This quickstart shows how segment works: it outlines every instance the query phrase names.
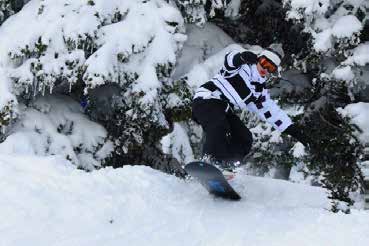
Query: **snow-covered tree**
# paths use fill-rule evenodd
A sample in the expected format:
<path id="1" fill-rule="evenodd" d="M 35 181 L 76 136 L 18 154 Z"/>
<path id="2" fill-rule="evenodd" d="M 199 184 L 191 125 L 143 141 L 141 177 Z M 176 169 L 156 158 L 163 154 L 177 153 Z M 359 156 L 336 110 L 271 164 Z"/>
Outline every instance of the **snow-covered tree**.
<path id="1" fill-rule="evenodd" d="M 215 16 L 217 12 L 223 12 L 227 10 L 231 11 L 234 9 L 234 5 L 239 5 L 240 0 L 175 0 L 176 3 L 182 14 L 184 18 L 187 23 L 194 23 L 200 26 L 204 25 L 209 19 Z M 230 6 L 227 5 L 230 3 Z"/>
<path id="2" fill-rule="evenodd" d="M 128 158 L 131 164 L 143 161 L 142 156 L 151 154 L 148 149 L 154 148 L 164 134 L 170 131 L 170 121 L 174 121 L 166 109 L 179 108 L 186 90 L 180 82 L 174 83 L 169 79 L 176 62 L 176 56 L 185 40 L 183 19 L 176 7 L 163 0 L 140 1 L 132 0 L 117 0 L 113 1 L 95 0 L 61 1 L 44 0 L 40 1 L 31 1 L 16 15 L 3 24 L 0 30 L 0 36 L 4 37 L 0 51 L 5 74 L 12 79 L 12 90 L 19 100 L 32 101 L 36 95 L 48 93 L 70 93 L 76 97 L 85 96 L 90 104 L 86 107 L 89 113 L 106 127 L 120 157 L 135 153 L 136 159 Z M 110 107 L 114 113 L 110 118 L 98 118 L 94 114 L 96 103 L 89 97 L 89 93 L 100 88 L 116 87 L 114 98 L 105 98 L 111 103 Z M 125 163 L 124 159 L 114 158 L 120 161 L 119 165 Z M 104 97 L 109 95 L 100 92 L 99 96 Z M 152 154 L 161 156 L 160 150 Z"/>
<path id="3" fill-rule="evenodd" d="M 91 121 L 84 115 L 82 107 L 70 97 L 65 96 L 47 95 L 49 96 L 39 97 L 27 106 L 19 104 L 18 119 L 13 125 L 4 142 L 0 144 L 0 153 L 11 155 L 37 155 L 41 156 L 54 155 L 62 156 L 69 160 L 79 168 L 88 171 L 101 167 L 113 151 L 113 143 L 108 140 L 107 131 L 100 125 Z"/>
<path id="4" fill-rule="evenodd" d="M 1 0 L 0 3 L 0 25 L 9 17 L 19 11 L 27 1 L 28 0 Z"/>
<path id="5" fill-rule="evenodd" d="M 225 53 L 230 50 L 246 48 L 258 52 L 264 47 L 271 46 L 284 55 L 282 77 L 271 79 L 272 95 L 311 138 L 311 144 L 303 155 L 295 141 L 248 114 L 241 115 L 254 135 L 254 144 L 249 164 L 260 175 L 269 175 L 287 179 L 292 165 L 299 164 L 304 173 L 315 177 L 314 182 L 330 189 L 332 198 L 351 204 L 350 192 L 360 188 L 362 176 L 359 167 L 364 142 L 359 140 L 356 128 L 350 114 L 341 114 L 339 109 L 360 101 L 368 101 L 369 55 L 369 1 L 335 0 L 264 0 L 260 1 L 220 0 L 110 0 L 40 0 L 22 1 L 0 1 L 0 34 L 2 41 L 0 48 L 0 115 L 1 141 L 11 141 L 14 128 L 40 138 L 41 146 L 53 143 L 48 136 L 55 132 L 53 124 L 49 124 L 50 131 L 39 132 L 38 127 L 19 127 L 29 112 L 45 112 L 37 106 L 44 95 L 48 98 L 45 104 L 52 105 L 58 94 L 68 95 L 81 103 L 85 113 L 93 120 L 103 125 L 107 132 L 97 130 L 88 148 L 79 146 L 85 139 L 81 138 L 69 147 L 66 156 L 79 166 L 90 169 L 101 164 L 119 166 L 126 164 L 147 164 L 170 173 L 183 174 L 179 164 L 200 156 L 201 129 L 190 118 L 190 103 L 194 90 L 213 76 L 222 65 Z M 68 138 L 70 123 L 63 121 L 58 137 Z M 185 48 L 185 22 L 195 24 L 187 25 L 187 31 L 198 38 L 190 37 Z M 35 146 L 34 153 L 56 154 L 58 147 L 41 152 Z M 99 151 L 110 143 L 114 143 L 114 151 Z M 342 208 L 334 202 L 334 209 Z M 237 41 L 242 45 L 229 45 Z M 204 27 L 200 31 L 194 25 Z"/>
<path id="6" fill-rule="evenodd" d="M 369 3 L 365 1 L 303 1 L 285 0 L 284 5 L 287 9 L 287 18 L 303 25 L 303 32 L 309 35 L 307 41 L 307 47 L 305 51 L 293 54 L 293 67 L 312 76 L 310 89 L 305 94 L 308 102 L 304 119 L 307 132 L 314 140 L 313 159 L 310 166 L 311 170 L 317 169 L 324 174 L 323 184 L 332 192 L 331 197 L 352 204 L 352 200 L 349 197 L 349 192 L 358 189 L 362 182 L 361 172 L 358 166 L 363 147 L 353 134 L 353 127 L 348 120 L 337 113 L 336 108 L 345 106 L 350 103 L 364 99 L 359 91 L 368 87 L 366 79 L 369 70 L 364 66 L 369 62 L 367 54 L 369 50 L 367 35 L 364 31 L 368 29 L 368 11 Z M 322 128 L 326 134 L 321 135 Z"/>
<path id="7" fill-rule="evenodd" d="M 4 135 L 6 128 L 16 116 L 17 114 L 17 108 L 16 110 L 17 101 L 15 95 L 12 94 L 11 89 L 11 82 L 9 78 L 4 74 L 4 70 L 0 67 L 0 89 L 1 93 L 0 100 L 0 140 L 3 140 L 5 136 Z"/>

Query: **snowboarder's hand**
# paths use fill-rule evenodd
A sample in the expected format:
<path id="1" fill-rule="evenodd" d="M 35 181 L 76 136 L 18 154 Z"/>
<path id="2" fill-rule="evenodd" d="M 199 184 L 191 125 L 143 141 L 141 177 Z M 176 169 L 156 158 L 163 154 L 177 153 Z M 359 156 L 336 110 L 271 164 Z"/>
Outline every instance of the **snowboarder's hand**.
<path id="1" fill-rule="evenodd" d="M 241 53 L 241 59 L 244 64 L 256 64 L 257 62 L 257 55 L 252 52 L 248 51 L 245 51 Z"/>
<path id="2" fill-rule="evenodd" d="M 243 51 L 245 52 L 237 53 L 233 58 L 233 65 L 238 68 L 239 67 L 245 64 L 256 64 L 257 62 L 257 55 L 252 52 L 248 51 Z"/>
<path id="3" fill-rule="evenodd" d="M 312 142 L 308 136 L 304 134 L 302 130 L 299 126 L 295 124 L 291 124 L 284 132 L 291 136 L 300 142 L 306 147 L 310 147 L 311 142 Z"/>

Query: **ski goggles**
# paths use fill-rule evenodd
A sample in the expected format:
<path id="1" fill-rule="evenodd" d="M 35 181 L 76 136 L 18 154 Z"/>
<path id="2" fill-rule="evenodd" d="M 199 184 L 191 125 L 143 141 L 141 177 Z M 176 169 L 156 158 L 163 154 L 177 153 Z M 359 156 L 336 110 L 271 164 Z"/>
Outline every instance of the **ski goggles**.
<path id="1" fill-rule="evenodd" d="M 265 56 L 261 56 L 258 61 L 262 68 L 265 69 L 270 73 L 274 73 L 276 72 L 278 67 L 270 60 L 266 57 Z"/>

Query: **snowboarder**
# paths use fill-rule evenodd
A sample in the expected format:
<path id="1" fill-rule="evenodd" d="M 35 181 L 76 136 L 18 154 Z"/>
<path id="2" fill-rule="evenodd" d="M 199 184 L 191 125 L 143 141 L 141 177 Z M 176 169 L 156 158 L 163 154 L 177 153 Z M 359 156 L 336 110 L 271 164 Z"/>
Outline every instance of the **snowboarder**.
<path id="1" fill-rule="evenodd" d="M 226 54 L 224 64 L 220 71 L 214 78 L 200 86 L 196 92 L 194 98 L 192 105 L 192 115 L 194 120 L 201 125 L 205 133 L 205 140 L 203 148 L 203 152 L 205 159 L 209 159 L 225 169 L 231 167 L 235 162 L 240 161 L 248 154 L 251 148 L 253 139 L 251 133 L 234 112 L 234 108 L 247 109 L 257 113 L 260 118 L 268 122 L 281 132 L 286 133 L 295 138 L 306 146 L 307 144 L 307 138 L 298 126 L 292 122 L 288 115 L 271 99 L 265 84 L 268 75 L 276 73 L 281 62 L 280 56 L 274 51 L 265 49 L 258 56 L 252 52 L 248 51 L 240 52 L 231 52 Z"/>

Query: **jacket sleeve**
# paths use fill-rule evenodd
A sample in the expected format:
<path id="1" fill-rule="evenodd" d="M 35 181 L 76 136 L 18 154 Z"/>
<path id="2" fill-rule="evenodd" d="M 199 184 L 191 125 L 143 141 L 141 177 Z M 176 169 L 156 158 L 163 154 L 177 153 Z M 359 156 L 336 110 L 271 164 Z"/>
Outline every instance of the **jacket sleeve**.
<path id="1" fill-rule="evenodd" d="M 227 53 L 225 57 L 224 66 L 225 70 L 230 72 L 240 68 L 242 65 L 247 64 L 256 64 L 257 62 L 257 55 L 250 51 L 246 51 L 240 52 L 232 51 L 234 52 Z"/>
<path id="2" fill-rule="evenodd" d="M 268 91 L 264 90 L 261 96 L 260 96 L 252 102 L 247 105 L 248 109 L 258 114 L 259 118 L 271 124 L 275 128 L 281 132 L 287 129 L 292 123 L 292 121 L 285 111 L 284 111 L 277 105 L 275 101 L 271 99 Z"/>

